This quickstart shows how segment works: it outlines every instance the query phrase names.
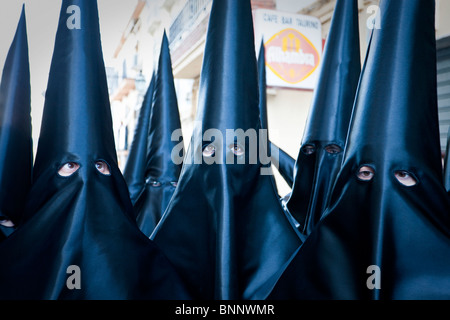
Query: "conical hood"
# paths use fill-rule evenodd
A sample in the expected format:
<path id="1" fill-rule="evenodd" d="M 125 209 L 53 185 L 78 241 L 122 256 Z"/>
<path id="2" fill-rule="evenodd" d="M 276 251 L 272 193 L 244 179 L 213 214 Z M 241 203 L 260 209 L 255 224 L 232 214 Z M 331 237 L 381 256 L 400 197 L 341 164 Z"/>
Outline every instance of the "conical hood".
<path id="1" fill-rule="evenodd" d="M 49 78 L 36 163 L 37 168 L 27 202 L 24 222 L 7 239 L 0 243 L 0 254 L 4 260 L 0 267 L 0 299 L 166 299 L 189 298 L 177 275 L 165 257 L 147 237 L 142 234 L 136 224 L 126 183 L 117 165 L 114 145 L 111 116 L 100 39 L 97 2 L 90 0 L 63 0 Z"/>
<path id="2" fill-rule="evenodd" d="M 380 2 L 381 29 L 375 29 L 358 90 L 343 165 L 336 182 L 329 207 L 321 221 L 305 242 L 282 278 L 272 297 L 281 298 L 291 297 L 313 299 L 450 299 L 450 239 L 449 200 L 442 183 L 442 170 L 439 140 L 436 77 L 435 6 L 434 1 L 422 0 L 404 1 L 384 0 Z"/>
<path id="3" fill-rule="evenodd" d="M 268 125 L 267 102 L 266 82 L 265 49 L 263 39 L 262 40 L 260 46 L 259 54 L 257 64 L 258 62 L 258 73 L 259 95 L 259 106 L 261 125 L 261 130 L 266 130 L 267 138 L 267 149 L 271 155 L 270 159 L 276 166 L 281 175 L 291 188 L 292 184 L 292 172 L 295 161 L 285 152 L 277 147 L 276 145 L 269 142 Z M 271 154 L 273 150 L 275 154 Z"/>
<path id="4" fill-rule="evenodd" d="M 150 237 L 150 235 L 159 221 L 167 206 L 177 185 L 182 165 L 182 147 L 176 154 L 172 155 L 172 151 L 179 146 L 184 144 L 182 134 L 176 92 L 175 88 L 168 39 L 164 31 L 161 47 L 153 99 L 153 103 L 148 136 L 148 143 L 145 174 L 146 183 L 143 191 L 135 205 L 135 210 L 137 217 L 138 225 L 143 233 Z"/>
<path id="5" fill-rule="evenodd" d="M 351 116 L 353 103 L 361 69 L 358 18 L 358 5 L 357 0 L 337 0 L 335 7 L 329 33 L 323 54 L 321 71 L 303 136 L 302 145 L 316 141 L 326 141 L 333 142 L 343 148 L 347 137 L 348 126 Z"/>
<path id="6" fill-rule="evenodd" d="M 178 186 L 166 211 L 151 237 L 164 252 L 189 285 L 194 297 L 206 299 L 264 299 L 274 284 L 284 266 L 301 243 L 299 235 L 284 213 L 271 177 L 260 173 L 271 169 L 261 164 L 254 149 L 259 147 L 266 148 L 267 141 L 258 142 L 260 123 L 259 113 L 258 80 L 250 0 L 213 0 L 201 74 L 198 112 L 191 142 L 185 158 Z M 244 138 L 245 130 L 248 136 Z"/>
<path id="7" fill-rule="evenodd" d="M 260 46 L 259 54 L 258 59 L 258 72 L 259 94 L 259 107 L 261 123 L 261 129 L 268 130 L 268 126 L 267 103 L 266 80 L 266 72 L 265 53 L 265 49 L 263 39 L 262 40 Z"/>
<path id="8" fill-rule="evenodd" d="M 25 11 L 25 7 L 23 7 L 19 23 L 5 62 L 0 87 L 0 191 L 0 220 L 10 220 L 16 225 L 21 221 L 25 200 L 31 185 L 32 163 L 33 159 L 32 148 L 30 89 L 30 76 Z M 12 228 L 4 229 L 6 234 Z"/>
<path id="9" fill-rule="evenodd" d="M 205 47 L 205 55 L 203 59 L 202 72 L 200 80 L 199 107 L 197 114 L 197 120 L 202 122 L 202 133 L 211 128 L 222 130 L 238 128 L 245 130 L 250 129 L 260 129 L 257 62 L 256 62 L 254 42 L 248 42 L 254 39 L 252 20 L 248 15 L 251 10 L 250 2 L 244 0 L 242 4 L 235 1 L 224 1 L 220 4 L 215 1 L 211 14 L 207 37 L 212 40 L 207 41 Z M 236 36 L 236 39 L 230 39 L 231 35 Z M 244 73 L 247 77 L 241 77 Z"/>
<path id="10" fill-rule="evenodd" d="M 439 135 L 436 90 L 436 55 L 434 31 L 430 27 L 432 18 L 430 13 L 434 6 L 434 1 L 413 1 L 407 4 L 402 1 L 394 4 L 395 1 L 384 1 L 385 15 L 384 24 L 381 31 L 374 32 L 370 53 L 366 65 L 365 76 L 362 77 L 358 95 L 355 101 L 355 112 L 352 121 L 343 165 L 351 161 L 362 161 L 370 159 L 384 163 L 384 167 L 394 164 L 400 164 L 409 168 L 426 167 L 435 177 L 442 176 L 440 141 L 435 137 Z M 422 21 L 426 27 L 422 30 L 407 24 Z M 405 81 L 418 74 L 422 77 L 419 81 Z M 399 22 L 395 21 L 397 15 L 408 20 Z M 375 85 L 373 79 L 383 79 L 382 83 Z M 399 57 L 408 57 L 402 64 Z M 400 27 L 396 33 L 390 34 L 386 30 L 394 31 Z M 393 55 L 384 52 L 392 52 L 397 54 Z"/>
<path id="11" fill-rule="evenodd" d="M 134 135 L 127 160 L 123 173 L 123 175 L 127 183 L 132 203 L 135 204 L 140 194 L 142 193 L 145 186 L 146 177 L 145 175 L 147 163 L 147 152 L 148 136 L 154 89 L 154 73 L 142 103 L 140 110 Z"/>
<path id="12" fill-rule="evenodd" d="M 168 40 L 165 32 L 164 32 L 162 41 L 157 73 L 151 118 L 148 141 L 148 148 L 146 176 L 165 182 L 177 181 L 181 170 L 181 163 L 176 163 L 172 160 L 171 153 L 175 146 L 182 142 L 182 136 L 177 136 L 177 140 L 172 140 L 172 134 L 177 130 L 181 131 L 181 126 L 177 98 L 174 81 Z"/>
<path id="13" fill-rule="evenodd" d="M 321 217 L 327 205 L 333 183 L 339 170 L 352 111 L 355 94 L 361 69 L 358 18 L 358 0 L 337 0 L 323 57 L 321 71 L 315 91 L 304 133 L 301 147 L 294 170 L 294 182 L 292 192 L 287 204 L 287 208 L 300 225 L 301 232 L 308 235 Z"/>
<path id="14" fill-rule="evenodd" d="M 64 0 L 65 7 L 69 12 L 61 12 L 55 47 L 52 60 L 43 114 L 41 129 L 35 163 L 34 178 L 38 178 L 46 167 L 54 165 L 54 159 L 60 159 L 73 160 L 78 157 L 84 158 L 91 157 L 101 158 L 111 165 L 116 165 L 117 162 L 107 84 L 100 39 L 100 34 L 97 9 L 83 1 L 76 1 L 71 5 Z"/>
<path id="15" fill-rule="evenodd" d="M 258 72 L 259 94 L 259 105 L 261 124 L 261 129 L 267 130 L 267 141 L 269 141 L 268 126 L 267 101 L 266 82 L 266 74 L 265 51 L 264 42 L 263 38 L 260 45 L 258 60 Z M 272 155 L 271 153 L 271 160 L 276 166 L 281 175 L 291 188 L 292 187 L 293 171 L 295 160 L 291 157 L 283 150 L 277 147 L 276 145 L 269 142 L 267 149 L 277 151 Z"/>

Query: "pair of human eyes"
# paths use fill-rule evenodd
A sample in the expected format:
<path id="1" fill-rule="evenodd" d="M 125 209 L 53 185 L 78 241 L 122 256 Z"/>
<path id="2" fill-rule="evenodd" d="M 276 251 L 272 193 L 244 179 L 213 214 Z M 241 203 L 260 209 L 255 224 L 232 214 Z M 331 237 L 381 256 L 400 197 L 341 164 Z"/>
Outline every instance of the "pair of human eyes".
<path id="1" fill-rule="evenodd" d="M 413 174 L 405 170 L 398 170 L 394 172 L 394 174 L 395 178 L 403 185 L 408 187 L 416 185 L 418 181 Z M 375 169 L 370 166 L 364 165 L 359 168 L 357 175 L 358 179 L 362 180 L 363 181 L 371 181 L 375 175 Z"/>
<path id="2" fill-rule="evenodd" d="M 150 185 L 154 187 L 159 187 L 163 184 L 160 181 L 154 180 L 150 182 Z M 178 182 L 177 181 L 173 181 L 169 183 L 174 187 L 177 187 Z"/>
<path id="3" fill-rule="evenodd" d="M 418 181 L 413 174 L 405 170 L 398 170 L 394 172 L 395 178 L 403 185 L 408 186 L 412 186 L 417 185 Z M 375 174 L 375 170 L 370 166 L 365 165 L 360 167 L 357 173 L 357 177 L 363 181 L 368 181 L 372 180 Z M 324 150 L 330 154 L 338 154 L 343 150 L 339 146 L 334 144 L 330 144 L 325 147 Z M 311 144 L 307 144 L 302 148 L 302 152 L 307 155 L 311 155 L 316 151 L 316 147 Z"/>
<path id="4" fill-rule="evenodd" d="M 324 148 L 326 152 L 327 152 L 330 154 L 337 154 L 341 152 L 342 150 L 340 146 L 333 144 L 329 144 L 331 145 L 328 145 Z M 302 152 L 307 155 L 311 155 L 312 154 L 316 151 L 316 147 L 313 145 L 310 144 L 306 145 L 302 148 Z"/>
<path id="5" fill-rule="evenodd" d="M 236 156 L 240 156 L 244 154 L 245 150 L 240 144 L 235 143 L 228 146 L 228 147 Z M 216 149 L 214 145 L 212 144 L 210 144 L 204 147 L 202 152 L 204 157 L 210 157 L 214 156 Z"/>
<path id="6" fill-rule="evenodd" d="M 66 177 L 70 176 L 76 172 L 80 167 L 79 163 L 73 162 L 68 162 L 64 164 L 59 168 L 58 173 L 61 176 Z M 101 160 L 99 160 L 94 163 L 96 169 L 101 173 L 105 175 L 110 175 L 110 169 L 107 163 Z"/>

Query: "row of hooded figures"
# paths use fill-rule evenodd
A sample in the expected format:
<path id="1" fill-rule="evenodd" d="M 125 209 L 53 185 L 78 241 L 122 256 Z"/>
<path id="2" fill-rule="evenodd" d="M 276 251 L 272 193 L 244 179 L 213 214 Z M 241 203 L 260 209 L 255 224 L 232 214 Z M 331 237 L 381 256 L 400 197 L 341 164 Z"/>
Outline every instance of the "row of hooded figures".
<path id="1" fill-rule="evenodd" d="M 45 99 L 41 129 L 34 163 L 32 153 L 30 115 L 30 82 L 26 24 L 24 8 L 5 64 L 1 83 L 0 178 L 1 241 L 0 246 L 0 299 L 214 299 L 220 300 L 333 299 L 450 299 L 450 186 L 448 158 L 446 175 L 442 166 L 437 107 L 434 0 L 380 0 L 381 28 L 372 31 L 363 65 L 360 60 L 357 0 L 337 0 L 323 56 L 322 66 L 296 162 L 281 150 L 273 161 L 292 189 L 288 195 L 279 195 L 273 175 L 260 173 L 265 164 L 248 162 L 247 146 L 239 139 L 227 146 L 203 133 L 212 128 L 224 133 L 228 129 L 256 130 L 267 128 L 264 45 L 256 58 L 250 0 L 213 0 L 201 73 L 198 108 L 191 142 L 184 155 L 184 164 L 172 161 L 171 153 L 177 141 L 170 141 L 173 131 L 181 128 L 167 37 L 163 36 L 158 64 L 143 101 L 130 151 L 123 173 L 118 167 L 104 64 L 102 56 L 96 0 L 63 0 Z M 68 6 L 80 7 L 80 28 L 67 28 Z M 199 150 L 204 158 L 241 159 L 235 165 L 191 161 Z M 70 278 L 71 272 L 80 272 L 80 278 Z"/>

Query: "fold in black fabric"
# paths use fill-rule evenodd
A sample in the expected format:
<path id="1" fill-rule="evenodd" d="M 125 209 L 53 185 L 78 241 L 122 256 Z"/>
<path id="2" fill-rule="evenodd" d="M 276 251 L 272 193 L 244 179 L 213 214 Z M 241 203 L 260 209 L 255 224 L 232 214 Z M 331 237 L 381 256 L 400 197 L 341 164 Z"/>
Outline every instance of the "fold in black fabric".
<path id="1" fill-rule="evenodd" d="M 261 129 L 267 130 L 268 151 L 271 157 L 271 162 L 275 164 L 280 174 L 290 187 L 292 187 L 293 179 L 293 169 L 296 161 L 285 152 L 269 141 L 270 139 L 268 132 L 267 98 L 266 85 L 266 77 L 265 54 L 265 49 L 263 40 L 262 39 L 260 46 L 259 54 L 257 63 L 258 65 L 259 100 L 259 105 L 261 124 Z M 273 147 L 277 149 L 277 153 L 272 155 L 271 151 Z"/>
<path id="2" fill-rule="evenodd" d="M 277 166 L 280 174 L 289 186 L 292 188 L 293 184 L 294 173 L 295 163 L 295 159 L 290 156 L 287 152 L 280 148 L 274 143 L 270 142 L 270 149 L 274 148 L 278 151 L 276 155 L 271 155 L 271 159 L 273 163 Z"/>
<path id="3" fill-rule="evenodd" d="M 154 72 L 143 100 L 139 113 L 135 130 L 126 163 L 123 171 L 123 175 L 127 183 L 132 203 L 134 205 L 145 187 L 146 179 L 145 175 L 147 163 L 147 152 L 148 136 L 153 98 L 155 77 Z"/>

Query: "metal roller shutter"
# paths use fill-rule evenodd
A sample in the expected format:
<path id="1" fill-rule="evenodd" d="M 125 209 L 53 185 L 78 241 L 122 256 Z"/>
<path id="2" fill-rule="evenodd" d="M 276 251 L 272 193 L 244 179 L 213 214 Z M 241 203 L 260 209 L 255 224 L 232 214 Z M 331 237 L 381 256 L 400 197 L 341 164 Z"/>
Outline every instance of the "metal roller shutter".
<path id="1" fill-rule="evenodd" d="M 447 135 L 449 130 L 450 124 L 450 53 L 449 38 L 438 41 L 437 62 L 437 74 L 438 96 L 439 118 L 440 133 L 441 143 L 441 150 L 445 152 L 447 141 Z"/>

